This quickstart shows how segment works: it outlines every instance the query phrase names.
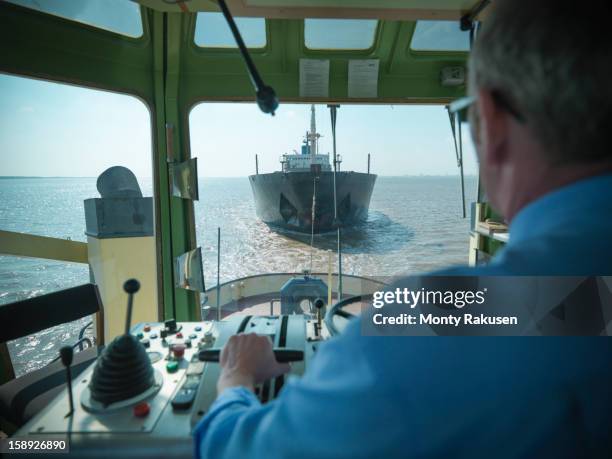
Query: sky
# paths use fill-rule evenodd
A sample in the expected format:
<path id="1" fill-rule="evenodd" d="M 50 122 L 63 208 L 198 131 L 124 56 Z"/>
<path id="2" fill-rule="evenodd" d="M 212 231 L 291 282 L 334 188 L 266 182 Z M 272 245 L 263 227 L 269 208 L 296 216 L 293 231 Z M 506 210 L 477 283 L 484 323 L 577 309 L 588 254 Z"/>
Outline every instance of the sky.
<path id="1" fill-rule="evenodd" d="M 62 176 L 95 177 L 110 166 L 121 165 L 128 167 L 139 177 L 152 177 L 151 117 L 147 106 L 136 97 L 13 76 L 0 75 L 0 176 Z M 343 105 L 338 109 L 337 128 L 337 151 L 343 157 L 342 170 L 366 171 L 368 152 L 372 157 L 372 172 L 385 176 L 420 175 L 456 175 L 458 171 L 447 112 L 442 106 L 370 105 Z M 274 117 L 262 114 L 254 103 L 203 103 L 193 107 L 189 117 L 192 156 L 198 157 L 199 176 L 214 177 L 239 177 L 255 173 L 254 155 L 259 154 L 260 172 L 271 172 L 279 169 L 279 156 L 299 149 L 304 135 L 310 124 L 310 104 L 282 104 Z M 329 111 L 325 105 L 316 105 L 317 129 L 322 136 L 319 146 L 320 153 L 332 152 L 332 142 Z M 464 125 L 464 168 L 467 175 L 475 175 L 477 168 L 468 127 Z"/>

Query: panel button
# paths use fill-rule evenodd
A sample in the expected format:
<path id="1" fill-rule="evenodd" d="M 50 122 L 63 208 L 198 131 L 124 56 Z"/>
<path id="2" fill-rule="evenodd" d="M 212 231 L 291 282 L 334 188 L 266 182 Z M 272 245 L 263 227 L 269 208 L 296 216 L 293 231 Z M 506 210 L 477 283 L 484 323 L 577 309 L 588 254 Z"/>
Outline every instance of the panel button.
<path id="1" fill-rule="evenodd" d="M 144 332 L 150 332 L 151 330 L 151 326 L 147 325 L 145 325 L 144 328 Z"/>
<path id="2" fill-rule="evenodd" d="M 196 389 L 186 389 L 182 388 L 174 397 L 171 402 L 173 409 L 178 410 L 184 410 L 189 408 L 192 404 L 195 398 L 196 393 Z"/>
<path id="3" fill-rule="evenodd" d="M 149 348 L 150 346 L 150 340 L 146 338 L 144 338 L 139 341 L 143 344 L 143 345 L 145 348 Z"/>
<path id="4" fill-rule="evenodd" d="M 150 407 L 148 403 L 146 402 L 143 402 L 139 403 L 133 407 L 133 412 L 134 416 L 139 417 L 143 417 L 147 416 L 150 412 Z"/>
<path id="5" fill-rule="evenodd" d="M 188 375 L 185 381 L 182 386 L 182 389 L 191 389 L 195 390 L 197 389 L 199 385 L 200 379 L 198 376 L 192 375 Z"/>
<path id="6" fill-rule="evenodd" d="M 184 344 L 173 344 L 171 348 L 174 358 L 179 360 L 183 358 L 186 347 Z"/>
<path id="7" fill-rule="evenodd" d="M 199 375 L 203 374 L 204 368 L 205 363 L 197 361 L 198 362 L 191 362 L 188 367 L 186 372 L 186 376 Z"/>
<path id="8" fill-rule="evenodd" d="M 157 338 L 157 334 L 155 333 L 151 333 L 150 335 L 150 339 L 155 339 Z"/>
<path id="9" fill-rule="evenodd" d="M 202 330 L 202 327 L 200 326 L 196 326 L 195 329 L 196 332 L 198 332 Z"/>
<path id="10" fill-rule="evenodd" d="M 210 343 L 214 342 L 214 336 L 212 332 L 211 331 L 207 331 L 202 339 L 203 344 L 204 343 Z"/>
<path id="11" fill-rule="evenodd" d="M 178 362 L 174 361 L 168 361 L 166 365 L 166 369 L 168 373 L 174 373 L 178 371 Z"/>

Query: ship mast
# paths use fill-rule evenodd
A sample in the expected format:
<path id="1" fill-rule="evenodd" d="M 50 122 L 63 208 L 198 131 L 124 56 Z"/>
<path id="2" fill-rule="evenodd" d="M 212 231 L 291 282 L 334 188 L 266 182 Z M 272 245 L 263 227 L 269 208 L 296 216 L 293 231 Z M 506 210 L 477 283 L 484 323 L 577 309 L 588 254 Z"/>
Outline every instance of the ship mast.
<path id="1" fill-rule="evenodd" d="M 307 139 L 309 150 L 311 157 L 311 164 L 314 164 L 315 156 L 318 152 L 318 140 L 320 136 L 316 131 L 315 107 L 313 103 L 311 106 L 311 122 L 310 131 L 307 135 Z"/>

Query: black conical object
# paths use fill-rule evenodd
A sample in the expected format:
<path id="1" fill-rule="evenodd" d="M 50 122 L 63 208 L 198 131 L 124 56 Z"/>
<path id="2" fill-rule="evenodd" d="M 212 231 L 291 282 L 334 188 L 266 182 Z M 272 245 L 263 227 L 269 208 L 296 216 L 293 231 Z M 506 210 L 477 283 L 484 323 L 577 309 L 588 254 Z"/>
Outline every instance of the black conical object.
<path id="1" fill-rule="evenodd" d="M 152 387 L 155 383 L 154 372 L 150 360 L 144 347 L 134 336 L 125 334 L 114 339 L 105 349 L 96 364 L 89 387 L 92 399 L 106 406 L 121 401 L 137 396 Z"/>
<path id="2" fill-rule="evenodd" d="M 133 301 L 133 295 L 140 289 L 140 283 L 135 279 L 130 279 L 124 283 L 124 290 L 128 295 L 128 305 L 126 315 L 126 323 L 125 334 L 117 337 L 106 347 L 96 363 L 90 384 L 91 398 L 105 406 L 134 397 L 151 388 L 155 383 L 154 371 L 144 346 L 130 332 Z"/>

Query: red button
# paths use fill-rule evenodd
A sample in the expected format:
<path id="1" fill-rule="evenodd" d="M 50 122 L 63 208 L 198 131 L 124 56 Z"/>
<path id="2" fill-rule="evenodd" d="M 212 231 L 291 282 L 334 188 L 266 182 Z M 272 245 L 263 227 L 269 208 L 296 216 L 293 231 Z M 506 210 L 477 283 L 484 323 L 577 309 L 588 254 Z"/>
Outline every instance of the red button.
<path id="1" fill-rule="evenodd" d="M 179 331 L 176 335 L 177 338 L 183 338 L 183 334 L 180 332 Z"/>
<path id="2" fill-rule="evenodd" d="M 146 402 L 143 402 L 139 403 L 133 407 L 133 412 L 134 416 L 139 417 L 144 417 L 148 415 L 150 411 L 150 407 L 148 403 Z"/>
<path id="3" fill-rule="evenodd" d="M 149 325 L 145 325 L 144 328 L 144 332 L 150 332 L 151 328 Z"/>
<path id="4" fill-rule="evenodd" d="M 183 358 L 186 347 L 184 344 L 176 344 L 172 346 L 172 351 L 176 359 L 181 359 Z"/>

